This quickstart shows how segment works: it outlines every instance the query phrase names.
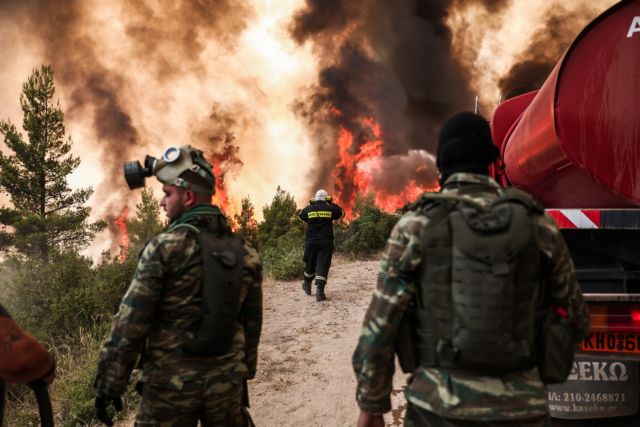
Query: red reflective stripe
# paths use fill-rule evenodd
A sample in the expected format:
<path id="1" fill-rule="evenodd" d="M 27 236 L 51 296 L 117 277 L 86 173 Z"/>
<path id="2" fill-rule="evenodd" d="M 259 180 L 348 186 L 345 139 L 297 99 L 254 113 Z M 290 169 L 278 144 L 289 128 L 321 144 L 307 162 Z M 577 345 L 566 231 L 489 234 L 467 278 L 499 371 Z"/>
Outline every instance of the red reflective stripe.
<path id="1" fill-rule="evenodd" d="M 576 228 L 576 225 L 571 222 L 561 211 L 557 210 L 548 210 L 547 212 L 556 222 L 559 228 Z"/>
<path id="2" fill-rule="evenodd" d="M 559 228 L 571 229 L 578 228 L 594 228 L 581 223 L 585 222 L 579 218 L 581 214 L 594 224 L 595 228 L 601 228 L 601 210 L 594 209 L 576 210 L 578 209 L 565 210 L 569 212 L 569 216 L 562 210 L 553 209 L 545 211 L 556 221 Z M 569 218 L 574 217 L 574 220 L 578 220 L 578 224 L 582 224 L 580 227 Z"/>
<path id="3" fill-rule="evenodd" d="M 599 210 L 592 209 L 589 209 L 580 211 L 586 216 L 587 216 L 599 229 L 601 225 L 601 211 Z"/>

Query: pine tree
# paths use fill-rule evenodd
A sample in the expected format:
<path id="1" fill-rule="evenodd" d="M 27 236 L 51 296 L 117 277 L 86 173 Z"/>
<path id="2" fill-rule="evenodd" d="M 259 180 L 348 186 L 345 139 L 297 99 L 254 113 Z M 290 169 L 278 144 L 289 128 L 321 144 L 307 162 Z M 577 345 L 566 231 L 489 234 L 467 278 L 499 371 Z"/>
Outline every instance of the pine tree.
<path id="1" fill-rule="evenodd" d="M 254 246 L 257 244 L 257 234 L 258 224 L 255 215 L 255 209 L 248 196 L 242 199 L 241 204 L 241 211 L 234 215 L 235 223 L 237 232 L 242 235 Z"/>
<path id="2" fill-rule="evenodd" d="M 136 254 L 141 247 L 149 240 L 162 232 L 165 227 L 160 217 L 160 205 L 154 194 L 153 190 L 149 187 L 145 187 L 142 191 L 141 196 L 141 201 L 136 206 L 136 214 L 135 218 L 127 222 L 127 228 L 131 242 L 132 247 Z"/>
<path id="3" fill-rule="evenodd" d="M 297 217 L 297 209 L 295 201 L 292 195 L 278 186 L 274 197 L 271 204 L 263 207 L 263 213 L 264 221 L 259 224 L 257 236 L 260 246 L 263 247 L 281 236 L 293 231 L 302 231 L 302 222 Z"/>
<path id="4" fill-rule="evenodd" d="M 55 90 L 52 67 L 45 65 L 34 71 L 22 87 L 20 102 L 23 113 L 23 128 L 27 135 L 27 142 L 14 125 L 7 121 L 0 121 L 0 132 L 4 137 L 4 143 L 14 154 L 10 155 L 0 152 L 0 189 L 8 194 L 13 207 L 0 209 L 0 249 L 5 250 L 12 248 L 19 253 L 48 262 L 50 251 L 57 249 L 79 249 L 87 245 L 97 231 L 104 227 L 104 222 L 89 224 L 87 220 L 91 209 L 84 205 L 92 193 L 92 188 L 70 190 L 66 179 L 79 165 L 80 159 L 70 154 L 72 142 L 70 137 L 65 137 L 64 116 L 58 102 L 53 101 Z"/>

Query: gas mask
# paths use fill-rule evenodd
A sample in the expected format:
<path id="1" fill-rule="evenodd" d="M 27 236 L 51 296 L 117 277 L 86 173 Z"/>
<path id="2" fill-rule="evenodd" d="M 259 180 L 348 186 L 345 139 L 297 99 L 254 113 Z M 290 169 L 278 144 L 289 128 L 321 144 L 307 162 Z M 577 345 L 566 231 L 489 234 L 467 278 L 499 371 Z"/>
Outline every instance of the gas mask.
<path id="1" fill-rule="evenodd" d="M 144 166 L 138 161 L 124 163 L 124 173 L 126 181 L 130 189 L 145 187 L 145 178 L 154 175 L 162 183 L 166 185 L 172 185 L 208 195 L 215 193 L 215 179 L 212 170 L 212 166 L 205 158 L 202 151 L 194 148 L 188 144 L 179 148 L 174 146 L 167 148 L 160 159 L 147 155 L 144 160 Z M 209 188 L 191 183 L 180 177 L 185 171 L 190 171 L 201 177 L 205 181 L 210 184 Z"/>

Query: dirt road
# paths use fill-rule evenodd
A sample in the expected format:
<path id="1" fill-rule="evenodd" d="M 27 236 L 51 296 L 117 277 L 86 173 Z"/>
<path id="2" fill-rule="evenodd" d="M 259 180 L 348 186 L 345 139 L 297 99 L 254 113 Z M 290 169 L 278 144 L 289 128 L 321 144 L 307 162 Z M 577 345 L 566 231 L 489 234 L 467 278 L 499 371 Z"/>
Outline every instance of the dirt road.
<path id="1" fill-rule="evenodd" d="M 352 370 L 351 357 L 357 343 L 363 318 L 374 288 L 380 261 L 366 261 L 348 262 L 336 258 L 331 269 L 329 281 L 326 288 L 327 300 L 318 304 L 313 296 L 306 296 L 300 286 L 302 281 L 288 282 L 267 280 L 264 284 L 264 321 L 259 353 L 258 372 L 256 378 L 249 382 L 251 413 L 257 427 L 314 426 L 331 427 L 355 426 L 358 414 L 355 398 L 355 377 Z M 402 392 L 406 377 L 397 369 L 392 400 L 394 411 L 384 416 L 388 426 L 401 426 L 404 400 Z M 134 413 L 119 426 L 133 427 Z"/>
<path id="2" fill-rule="evenodd" d="M 318 304 L 314 297 L 305 295 L 300 287 L 301 282 L 266 282 L 264 289 L 264 322 L 257 377 L 250 383 L 251 403 L 251 412 L 257 426 L 355 426 L 358 412 L 355 400 L 355 379 L 351 365 L 351 357 L 359 335 L 364 314 L 373 292 L 379 261 L 351 262 L 339 262 L 332 267 L 326 289 L 327 301 Z M 397 372 L 394 386 L 393 407 L 397 408 L 403 404 L 402 388 L 405 378 Z M 400 418 L 402 411 L 397 409 L 385 418 L 388 425 L 402 425 Z"/>

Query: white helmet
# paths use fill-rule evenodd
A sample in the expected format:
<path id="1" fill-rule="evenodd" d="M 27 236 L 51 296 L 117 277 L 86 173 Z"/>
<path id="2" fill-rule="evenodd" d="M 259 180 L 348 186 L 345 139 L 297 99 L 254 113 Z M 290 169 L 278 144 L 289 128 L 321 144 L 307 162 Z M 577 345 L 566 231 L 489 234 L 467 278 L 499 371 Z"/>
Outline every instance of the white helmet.
<path id="1" fill-rule="evenodd" d="M 325 190 L 321 189 L 317 191 L 315 197 L 315 201 L 326 201 L 328 194 Z"/>

